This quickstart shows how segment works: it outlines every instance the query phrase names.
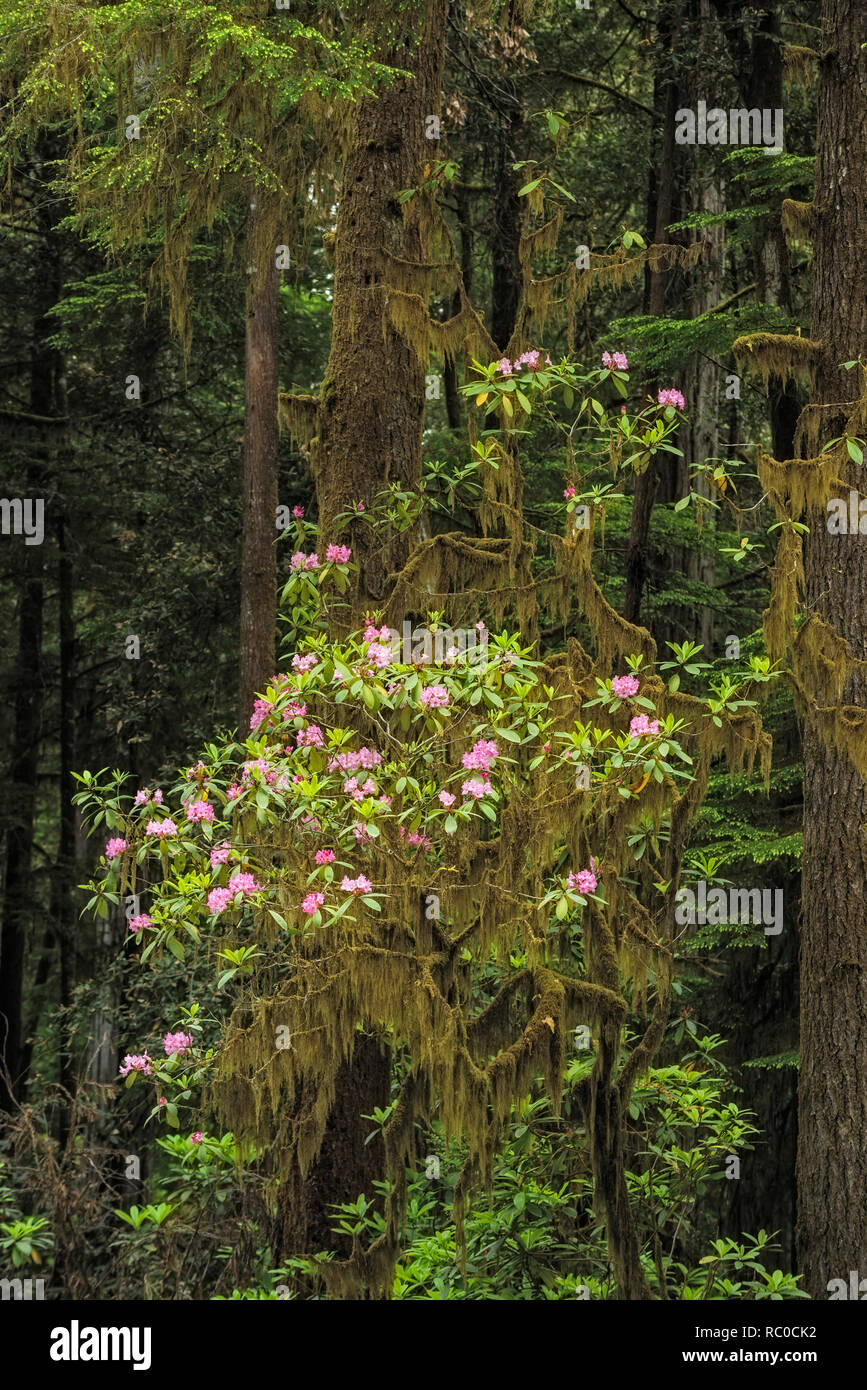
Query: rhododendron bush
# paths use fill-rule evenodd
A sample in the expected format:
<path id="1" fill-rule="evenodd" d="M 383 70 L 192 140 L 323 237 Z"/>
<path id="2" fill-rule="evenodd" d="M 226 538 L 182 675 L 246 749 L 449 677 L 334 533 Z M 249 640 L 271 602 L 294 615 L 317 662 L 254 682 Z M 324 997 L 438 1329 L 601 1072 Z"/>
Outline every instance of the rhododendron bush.
<path id="1" fill-rule="evenodd" d="M 623 1118 L 633 1084 L 655 1056 L 668 1019 L 682 849 L 688 821 L 701 802 L 713 758 L 723 752 L 737 769 L 767 749 L 750 692 L 765 678 L 759 664 L 700 696 L 657 673 L 653 642 L 607 607 L 590 569 L 594 527 L 604 512 L 606 489 L 584 487 L 574 432 L 582 429 L 616 472 L 639 469 L 669 438 L 676 402 L 650 403 L 633 419 L 600 404 L 595 393 L 627 367 L 622 353 L 591 374 L 530 352 L 512 364 L 493 362 L 467 390 L 501 422 L 478 446 L 492 506 L 508 472 L 514 411 L 545 411 L 564 434 L 569 473 L 563 535 L 548 538 L 560 583 L 585 612 L 595 657 L 576 641 L 544 660 L 521 626 L 476 617 L 484 646 L 408 660 L 389 623 L 401 610 L 355 614 L 351 547 L 319 538 L 300 515 L 283 598 L 289 644 L 282 669 L 260 693 L 246 739 L 215 740 L 169 787 L 136 789 L 121 773 L 82 774 L 78 802 L 89 825 L 110 835 L 89 905 L 98 912 L 132 893 L 145 903 L 129 923 L 128 944 L 147 969 L 200 952 L 212 960 L 226 1004 L 222 1015 L 204 1017 L 194 999 L 163 1041 L 134 1037 L 121 1070 L 127 1084 L 155 1085 L 154 1115 L 175 1127 L 216 1106 L 236 1134 L 274 1153 L 281 1171 L 309 1165 L 319 1149 L 337 1072 L 363 1028 L 391 1049 L 395 1096 L 384 1125 L 389 1193 L 384 1231 L 329 1277 L 387 1285 L 398 1249 L 406 1169 L 415 1159 L 416 1120 L 436 1114 L 447 1136 L 463 1138 L 468 1156 L 455 1196 L 459 1219 L 472 1179 L 490 1175 L 500 1127 L 540 1073 L 555 1112 L 560 1104 L 564 1064 L 584 1046 L 588 1065 L 576 1087 L 587 1129 L 590 1163 L 619 1286 L 640 1297 L 643 1277 L 624 1173 Z M 585 502 L 591 524 L 576 528 L 571 510 Z"/>

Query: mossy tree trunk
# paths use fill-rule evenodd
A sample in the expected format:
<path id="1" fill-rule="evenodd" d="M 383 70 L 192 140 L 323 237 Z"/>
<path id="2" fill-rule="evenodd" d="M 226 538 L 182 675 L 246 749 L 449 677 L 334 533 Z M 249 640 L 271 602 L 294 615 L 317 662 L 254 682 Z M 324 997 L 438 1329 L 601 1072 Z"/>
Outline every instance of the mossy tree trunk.
<path id="1" fill-rule="evenodd" d="M 798 1152 L 799 1238 L 808 1292 L 826 1299 L 828 1280 L 867 1273 L 867 1151 L 863 1143 L 867 1113 L 867 787 L 844 747 L 826 744 L 808 714 L 804 750 L 804 860 L 801 971 L 801 1055 Z M 811 373 L 811 402 L 798 425 L 813 455 L 822 444 L 842 434 L 852 419 L 864 433 L 864 373 L 840 367 L 867 350 L 867 180 L 867 55 L 861 46 L 867 38 L 862 0 L 823 0 L 814 223 L 812 338 L 823 343 Z M 806 608 L 845 638 L 852 663 L 840 704 L 867 710 L 867 665 L 867 628 L 867 536 L 829 534 L 824 514 L 813 511 L 805 547 Z M 841 470 L 845 498 L 850 487 L 863 489 L 863 473 L 851 465 Z"/>
<path id="2" fill-rule="evenodd" d="M 243 448 L 243 474 L 239 705 L 239 731 L 242 738 L 248 734 L 256 691 L 261 691 L 275 673 L 277 590 L 275 541 L 276 537 L 278 429 L 277 422 L 279 280 L 274 247 L 265 266 L 250 268 L 251 284 L 248 293 L 245 347 L 245 422 Z M 255 228 L 260 194 L 251 194 L 249 247 L 256 245 Z"/>
<path id="3" fill-rule="evenodd" d="M 440 111 L 447 0 L 426 0 L 418 43 L 409 38 L 383 60 L 412 74 L 412 79 L 397 80 L 371 100 L 359 103 L 352 116 L 352 132 L 344 165 L 336 227 L 331 351 L 320 397 L 317 446 L 313 453 L 321 531 L 331 539 L 337 515 L 357 502 L 369 509 L 376 492 L 392 483 L 414 489 L 420 481 L 427 363 L 389 321 L 387 299 L 394 260 L 420 263 L 425 260 L 421 216 L 415 199 L 406 206 L 399 201 L 401 191 L 419 185 L 440 148 L 432 121 Z M 359 565 L 358 604 L 375 606 L 385 593 L 389 574 L 405 563 L 411 541 L 409 534 L 384 537 L 355 519 L 340 539 L 352 545 L 354 561 Z"/>
<path id="4" fill-rule="evenodd" d="M 428 138 L 429 118 L 439 114 L 447 0 L 426 0 L 419 43 L 408 41 L 383 60 L 414 75 L 412 79 L 400 80 L 355 110 L 350 144 L 344 166 L 336 232 L 332 341 L 318 416 L 319 437 L 313 455 L 322 536 L 334 535 L 335 516 L 359 501 L 368 509 L 377 491 L 391 482 L 416 488 L 421 476 L 426 364 L 391 325 L 387 312 L 390 256 L 418 262 L 425 258 L 418 213 L 410 206 L 405 215 L 398 193 L 421 182 L 426 166 L 437 158 L 437 142 Z M 353 1058 L 341 1067 L 320 1155 L 304 1176 L 296 1172 L 284 1189 L 281 1216 L 286 1251 L 333 1248 L 331 1203 L 375 1195 L 372 1183 L 385 1175 L 382 1142 L 363 1143 L 373 1124 L 361 1117 L 389 1104 L 391 1067 L 390 1050 L 369 1034 L 359 1035 Z M 359 568 L 357 608 L 374 607 L 385 591 L 389 574 L 405 561 L 411 543 L 408 535 L 383 539 L 359 519 L 340 538 L 351 545 Z"/>

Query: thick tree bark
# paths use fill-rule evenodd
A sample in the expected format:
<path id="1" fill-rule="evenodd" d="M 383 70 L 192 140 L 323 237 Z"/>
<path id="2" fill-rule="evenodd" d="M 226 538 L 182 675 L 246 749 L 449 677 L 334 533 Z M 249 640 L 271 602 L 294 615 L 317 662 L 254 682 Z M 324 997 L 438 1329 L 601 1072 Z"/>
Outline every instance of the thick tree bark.
<path id="1" fill-rule="evenodd" d="M 427 137 L 433 128 L 426 119 L 440 111 L 446 0 L 426 0 L 420 43 L 408 41 L 384 60 L 413 74 L 412 80 L 397 81 L 355 110 L 350 146 L 344 166 L 336 231 L 331 353 L 320 397 L 318 445 L 313 454 L 322 537 L 332 537 L 336 515 L 359 502 L 368 510 L 377 491 L 393 483 L 414 489 L 420 480 L 426 363 L 391 324 L 386 304 L 393 257 L 420 263 L 425 258 L 418 213 L 410 201 L 406 217 L 398 193 L 420 183 L 425 165 L 437 157 L 437 142 Z M 384 594 L 388 576 L 405 561 L 410 545 L 409 533 L 385 540 L 359 521 L 340 536 L 352 545 L 354 561 L 359 565 L 358 604 L 375 606 Z"/>
<path id="2" fill-rule="evenodd" d="M 413 80 L 399 81 L 357 109 L 343 175 L 335 242 L 335 270 L 331 350 L 321 393 L 318 443 L 313 455 L 322 536 L 333 534 L 335 516 L 359 501 L 368 508 L 377 491 L 393 481 L 412 488 L 420 482 L 426 364 L 391 324 L 386 306 L 391 256 L 418 261 L 425 259 L 421 231 L 411 203 L 406 218 L 397 194 L 419 183 L 426 163 L 436 154 L 436 143 L 427 138 L 427 117 L 439 114 L 447 0 L 426 0 L 419 43 L 407 42 L 383 60 L 413 73 Z M 389 1104 L 390 1052 L 373 1037 L 359 1038 L 352 1061 L 342 1066 L 319 1158 L 303 1177 L 297 1172 L 282 1192 L 279 1217 L 286 1253 L 334 1247 L 330 1204 L 375 1194 L 371 1183 L 384 1175 L 381 1143 L 362 1144 L 369 1127 L 360 1117 Z M 384 594 L 388 576 L 409 554 L 409 535 L 385 541 L 360 522 L 340 537 L 350 541 L 359 572 L 357 602 L 371 607 Z"/>
<path id="3" fill-rule="evenodd" d="M 256 693 L 262 691 L 276 671 L 275 641 L 277 603 L 276 538 L 278 429 L 277 422 L 279 279 L 273 247 L 266 265 L 252 270 L 247 309 L 245 353 L 245 424 L 243 450 L 243 488 L 239 715 L 239 733 L 242 738 L 248 734 Z M 252 194 L 249 245 L 255 245 L 256 201 L 260 194 Z"/>
<path id="4" fill-rule="evenodd" d="M 745 94 L 747 108 L 783 110 L 783 71 L 779 8 L 767 6 L 753 37 L 749 76 Z M 779 215 L 761 219 L 756 229 L 754 247 L 757 276 L 757 296 L 760 302 L 779 306 L 791 312 L 792 304 L 789 254 Z M 800 410 L 800 398 L 796 381 L 771 377 L 768 394 L 773 457 L 782 460 L 790 458 L 794 451 L 794 434 Z"/>
<path id="5" fill-rule="evenodd" d="M 648 206 L 648 230 L 653 243 L 668 241 L 667 229 L 673 218 L 675 191 L 675 114 L 679 101 L 678 85 L 672 69 L 673 22 L 670 10 L 666 5 L 660 10 L 659 39 L 662 50 L 655 75 L 653 105 L 658 136 L 656 140 L 659 164 L 658 174 L 653 161 L 650 179 Z M 625 590 L 624 617 L 635 625 L 640 622 L 643 597 L 648 574 L 650 525 L 659 479 L 657 464 L 652 460 L 646 470 L 635 479 L 630 531 L 625 560 Z M 663 270 L 648 271 L 645 288 L 646 313 L 664 317 L 671 272 Z"/>
<path id="6" fill-rule="evenodd" d="M 867 944 L 867 786 L 842 747 L 827 746 L 807 716 L 804 755 L 804 860 L 801 968 L 801 1053 L 798 1160 L 799 1238 L 807 1289 L 814 1297 L 826 1298 L 830 1279 L 848 1280 L 851 1269 L 867 1276 L 867 1147 Z M 865 385 L 862 370 L 846 371 L 840 365 L 867 350 L 867 179 L 867 54 L 861 47 L 867 37 L 862 0 L 823 0 L 821 69 L 818 108 L 811 336 L 824 345 L 811 376 L 811 401 L 798 429 L 817 421 L 819 445 L 841 434 Z M 814 512 L 805 546 L 806 608 L 846 638 L 853 664 L 840 704 L 867 708 L 867 668 L 853 663 L 867 660 L 867 536 L 829 534 L 824 515 Z M 842 470 L 844 489 L 864 487 L 859 469 Z"/>

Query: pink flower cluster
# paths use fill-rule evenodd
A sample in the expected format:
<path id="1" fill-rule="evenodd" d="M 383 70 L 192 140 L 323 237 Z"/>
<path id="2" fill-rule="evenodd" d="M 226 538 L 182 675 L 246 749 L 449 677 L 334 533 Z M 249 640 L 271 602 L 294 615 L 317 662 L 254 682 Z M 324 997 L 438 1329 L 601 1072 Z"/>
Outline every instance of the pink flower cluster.
<path id="1" fill-rule="evenodd" d="M 321 892 L 311 892 L 302 900 L 301 909 L 304 914 L 308 916 L 313 916 L 325 902 L 325 895 Z"/>
<path id="2" fill-rule="evenodd" d="M 629 731 L 631 737 L 636 737 L 643 736 L 654 737 L 659 734 L 659 724 L 657 720 L 649 720 L 646 715 L 642 714 L 631 719 Z"/>
<path id="3" fill-rule="evenodd" d="M 465 769 L 482 771 L 486 775 L 490 773 L 492 765 L 499 755 L 496 741 L 481 739 L 476 742 L 471 750 L 462 756 L 462 764 Z"/>
<path id="4" fill-rule="evenodd" d="M 593 870 L 583 870 L 576 872 L 569 872 L 566 887 L 583 895 L 594 893 L 599 883 Z"/>
<path id="5" fill-rule="evenodd" d="M 215 820 L 215 814 L 213 806 L 207 801 L 202 800 L 194 803 L 187 806 L 187 817 L 191 822 L 196 823 L 203 821 L 211 823 Z"/>
<path id="6" fill-rule="evenodd" d="M 453 794 L 445 790 L 441 790 L 438 794 L 438 798 L 440 802 L 445 808 L 449 808 L 455 804 L 456 798 Z"/>
<path id="7" fill-rule="evenodd" d="M 625 699 L 633 697 L 638 692 L 639 686 L 639 682 L 636 677 L 629 675 L 615 677 L 612 681 L 612 691 L 615 696 Z"/>
<path id="8" fill-rule="evenodd" d="M 363 784 L 359 784 L 357 777 L 352 777 L 344 783 L 343 790 L 346 795 L 350 796 L 353 801 L 358 802 L 363 801 L 366 796 L 372 796 L 376 794 L 377 789 L 373 779 L 368 777 Z"/>
<path id="9" fill-rule="evenodd" d="M 128 929 L 132 932 L 136 932 L 150 928 L 154 926 L 153 919 L 147 914 L 140 914 L 129 920 Z"/>
<path id="10" fill-rule="evenodd" d="M 349 751 L 340 753 L 330 760 L 328 766 L 329 773 L 339 770 L 346 772 L 354 771 L 360 768 L 371 770 L 376 768 L 382 764 L 382 755 L 376 750 L 365 746 L 357 751 Z"/>
<path id="11" fill-rule="evenodd" d="M 329 544 L 326 551 L 326 561 L 334 563 L 348 563 L 351 558 L 351 548 L 344 545 Z"/>
<path id="12" fill-rule="evenodd" d="M 167 1056 L 174 1054 L 180 1055 L 192 1048 L 193 1042 L 193 1038 L 191 1034 L 180 1032 L 174 1034 L 167 1032 L 164 1039 L 164 1048 Z"/>
<path id="13" fill-rule="evenodd" d="M 228 862 L 230 856 L 231 848 L 229 841 L 224 841 L 220 845 L 213 848 L 210 853 L 210 864 L 213 869 Z"/>
<path id="14" fill-rule="evenodd" d="M 114 837 L 108 841 L 105 847 L 105 855 L 106 859 L 111 860 L 118 857 L 124 853 L 128 847 L 126 839 L 119 837 Z"/>
<path id="15" fill-rule="evenodd" d="M 659 406 L 672 406 L 678 409 L 683 410 L 685 406 L 685 399 L 682 393 L 675 388 L 659 390 L 657 399 Z"/>
<path id="16" fill-rule="evenodd" d="M 171 817 L 167 817 L 161 821 L 151 820 L 146 824 L 146 834 L 162 839 L 178 834 L 178 829 L 174 821 Z"/>
<path id="17" fill-rule="evenodd" d="M 609 369 L 628 370 L 628 360 L 626 354 L 622 352 L 616 352 L 612 355 L 606 351 L 602 355 L 602 365 Z"/>
<path id="18" fill-rule="evenodd" d="M 449 693 L 445 686 L 437 684 L 426 687 L 421 694 L 421 702 L 427 709 L 444 708 L 449 705 Z"/>
<path id="19" fill-rule="evenodd" d="M 328 849 L 321 849 L 316 852 L 315 857 L 315 863 L 318 865 L 326 865 L 334 861 L 336 857 L 334 850 Z"/>
<path id="20" fill-rule="evenodd" d="M 243 872 L 237 872 L 229 881 L 228 887 L 212 889 L 208 896 L 208 908 L 210 913 L 216 915 L 224 911 L 232 902 L 236 895 L 240 893 L 246 896 L 258 891 L 262 891 L 262 885 L 258 884 L 250 873 Z"/>
<path id="21" fill-rule="evenodd" d="M 354 880 L 345 875 L 340 885 L 342 891 L 350 893 L 357 897 L 372 892 L 372 884 L 364 875 L 359 875 Z"/>
<path id="22" fill-rule="evenodd" d="M 465 780 L 462 784 L 461 790 L 463 795 L 477 800 L 483 798 L 491 789 L 490 783 L 488 779 L 483 780 L 477 778 Z"/>
<path id="23" fill-rule="evenodd" d="M 200 1131 L 196 1131 L 190 1137 L 190 1142 L 197 1145 L 202 1143 L 204 1139 L 204 1133 Z"/>
<path id="24" fill-rule="evenodd" d="M 310 653 L 300 654 L 296 653 L 293 657 L 292 662 L 293 669 L 307 673 L 319 664 L 319 657 L 314 653 Z"/>
<path id="25" fill-rule="evenodd" d="M 157 788 L 152 794 L 147 787 L 138 791 L 135 798 L 135 805 L 142 805 L 146 804 L 151 800 L 157 805 L 161 805 L 163 800 L 163 794 L 161 790 Z"/>
<path id="26" fill-rule="evenodd" d="M 293 518 L 297 520 L 302 520 L 305 514 L 305 507 L 300 505 L 295 505 L 292 509 Z"/>
<path id="27" fill-rule="evenodd" d="M 125 1077 L 132 1071 L 140 1072 L 145 1075 L 152 1075 L 152 1067 L 151 1062 L 146 1051 L 142 1055 L 126 1054 L 120 1068 L 120 1073 L 121 1077 Z"/>
<path id="28" fill-rule="evenodd" d="M 275 785 L 277 778 L 277 771 L 263 758 L 245 762 L 242 775 L 242 787 L 238 787 L 234 795 L 238 795 L 246 784 L 252 780 L 254 772 L 258 772 L 267 785 Z M 232 799 L 232 788 L 228 789 L 227 795 Z"/>
<path id="29" fill-rule="evenodd" d="M 575 486 L 571 485 L 565 488 L 563 493 L 564 499 L 568 500 L 576 496 L 576 490 Z"/>
<path id="30" fill-rule="evenodd" d="M 306 571 L 317 569 L 320 564 L 318 554 L 314 552 L 308 555 L 300 551 L 292 555 L 290 562 L 290 569 L 293 571 Z"/>
<path id="31" fill-rule="evenodd" d="M 404 826 L 401 826 L 399 830 L 400 839 L 406 843 L 409 847 L 422 847 L 426 850 L 433 849 L 433 842 L 427 835 L 422 832 L 418 831 L 407 833 Z"/>
<path id="32" fill-rule="evenodd" d="M 524 367 L 531 371 L 537 371 L 540 364 L 540 353 L 537 349 L 523 352 L 512 364 L 506 356 L 497 363 L 497 370 L 503 375 L 510 375 Z M 546 356 L 544 365 L 553 365 L 550 356 Z"/>
<path id="33" fill-rule="evenodd" d="M 296 737 L 296 744 L 298 748 L 307 746 L 311 747 L 320 748 L 324 746 L 324 739 L 322 731 L 318 725 L 311 723 L 306 728 L 298 730 Z"/>

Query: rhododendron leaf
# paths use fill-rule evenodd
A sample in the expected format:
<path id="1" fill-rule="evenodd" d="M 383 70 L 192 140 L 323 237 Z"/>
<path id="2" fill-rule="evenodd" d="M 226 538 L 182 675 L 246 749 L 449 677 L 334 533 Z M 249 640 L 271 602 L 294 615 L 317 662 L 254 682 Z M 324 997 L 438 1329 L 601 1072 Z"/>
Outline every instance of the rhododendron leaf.
<path id="1" fill-rule="evenodd" d="M 497 730 L 498 735 L 510 742 L 515 743 L 521 743 L 521 736 L 517 731 L 506 728 L 501 728 Z"/>
<path id="2" fill-rule="evenodd" d="M 363 895 L 360 900 L 373 910 L 379 912 L 381 911 L 381 906 L 377 899 L 371 896 Z"/>
<path id="3" fill-rule="evenodd" d="M 186 960 L 186 952 L 184 946 L 173 937 L 168 937 L 166 943 L 170 952 L 180 961 Z"/>
<path id="4" fill-rule="evenodd" d="M 555 915 L 558 920 L 563 921 L 568 915 L 570 905 L 566 896 L 561 896 L 557 903 L 555 910 Z"/>
<path id="5" fill-rule="evenodd" d="M 492 822 L 496 822 L 496 813 L 493 807 L 485 801 L 481 801 L 478 803 L 480 811 Z"/>
<path id="6" fill-rule="evenodd" d="M 444 828 L 446 834 L 454 834 L 457 828 L 457 822 L 455 816 L 451 814 L 446 818 Z"/>

